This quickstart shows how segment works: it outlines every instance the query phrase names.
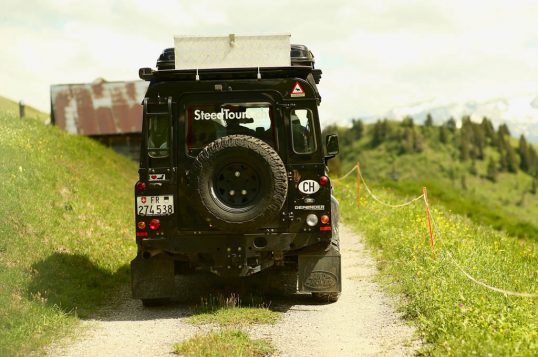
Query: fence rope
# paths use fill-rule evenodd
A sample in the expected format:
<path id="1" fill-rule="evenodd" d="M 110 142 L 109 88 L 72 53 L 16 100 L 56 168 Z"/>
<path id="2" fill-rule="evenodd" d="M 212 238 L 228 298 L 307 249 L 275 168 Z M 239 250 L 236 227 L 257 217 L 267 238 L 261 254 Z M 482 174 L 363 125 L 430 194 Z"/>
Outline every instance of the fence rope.
<path id="1" fill-rule="evenodd" d="M 404 207 L 410 205 L 424 197 L 424 194 L 421 195 L 407 202 L 400 204 L 395 205 L 393 204 L 387 203 L 379 199 L 370 189 L 361 173 L 359 172 L 360 177 L 367 191 L 372 198 L 379 203 L 385 206 L 393 208 L 399 208 Z"/>
<path id="2" fill-rule="evenodd" d="M 490 285 L 474 277 L 461 266 L 447 247 L 443 243 L 444 253 L 451 259 L 449 259 L 465 277 L 472 282 L 489 290 L 506 295 L 510 296 L 532 298 L 538 298 L 538 294 L 536 293 L 517 292 L 503 289 Z M 426 206 L 431 212 L 431 208 L 427 199 L 426 198 L 424 193 L 421 195 L 403 204 L 395 205 L 384 202 L 375 196 L 368 186 L 359 169 L 359 175 L 369 195 L 377 202 L 387 207 L 396 208 L 407 206 L 423 198 Z M 433 215 L 429 214 L 439 241 L 444 241 L 441 234 L 438 226 Z M 336 181 L 342 180 L 348 177 L 358 166 L 356 165 L 342 177 L 335 180 Z M 435 240 L 433 242 L 435 245 Z"/>
<path id="3" fill-rule="evenodd" d="M 340 181 L 346 179 L 352 173 L 357 169 L 357 165 L 354 165 L 344 176 L 337 178 L 331 180 L 334 181 Z"/>
<path id="4" fill-rule="evenodd" d="M 496 292 L 511 296 L 533 298 L 537 298 L 538 294 L 534 293 L 518 292 L 507 290 L 495 287 L 477 279 L 465 270 L 456 260 L 453 255 L 448 248 L 444 245 L 444 251 L 451 261 L 465 277 L 476 284 L 495 292 Z M 436 232 L 439 240 L 443 237 L 432 214 L 431 218 Z"/>

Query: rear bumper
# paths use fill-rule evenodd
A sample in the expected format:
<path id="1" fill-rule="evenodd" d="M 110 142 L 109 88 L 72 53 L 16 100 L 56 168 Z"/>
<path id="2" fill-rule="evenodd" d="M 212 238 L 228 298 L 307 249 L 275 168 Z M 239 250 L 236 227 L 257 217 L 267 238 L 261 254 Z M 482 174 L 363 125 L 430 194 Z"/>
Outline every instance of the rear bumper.
<path id="1" fill-rule="evenodd" d="M 323 242 L 328 243 L 331 239 L 331 232 L 279 233 L 241 234 L 215 234 L 200 232 L 194 232 L 191 234 L 179 234 L 172 236 L 167 236 L 156 238 L 151 238 L 137 237 L 137 242 L 142 250 L 158 250 L 173 254 L 185 254 L 212 253 L 222 251 L 239 246 L 251 252 L 265 252 L 280 251 L 284 252 L 296 250 Z"/>
<path id="2" fill-rule="evenodd" d="M 277 261 L 282 261 L 287 256 L 295 256 L 309 247 L 317 247 L 323 249 L 330 243 L 330 234 L 317 234 L 310 233 L 294 233 L 230 234 L 203 234 L 181 235 L 170 238 L 165 237 L 156 239 L 137 237 L 140 255 L 148 257 L 164 253 L 172 260 L 184 261 L 190 263 L 195 269 L 209 271 L 222 276 L 248 276 L 273 265 Z"/>

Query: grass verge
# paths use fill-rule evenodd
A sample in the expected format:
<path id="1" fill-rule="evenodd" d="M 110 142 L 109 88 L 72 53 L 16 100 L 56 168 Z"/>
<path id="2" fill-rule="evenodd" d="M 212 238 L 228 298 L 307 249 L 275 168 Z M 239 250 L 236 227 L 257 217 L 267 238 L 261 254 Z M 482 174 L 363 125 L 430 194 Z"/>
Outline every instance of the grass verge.
<path id="1" fill-rule="evenodd" d="M 2 180 L 0 187 L 0 216 L 4 220 L 0 227 L 0 355 L 25 355 L 37 351 L 59 334 L 68 332 L 80 317 L 85 317 L 116 291 L 118 286 L 128 282 L 128 262 L 136 253 L 132 231 L 132 186 L 136 179 L 136 165 L 129 160 L 87 138 L 69 135 L 54 126 L 45 126 L 37 120 L 27 119 L 21 120 L 13 115 L 0 112 L 0 176 Z"/>
<path id="2" fill-rule="evenodd" d="M 426 186 L 430 195 L 434 198 L 433 202 L 442 202 L 444 206 L 451 210 L 452 212 L 466 216 L 479 224 L 487 225 L 499 230 L 503 230 L 510 235 L 520 238 L 530 238 L 538 242 L 538 226 L 536 221 L 533 223 L 520 218 L 517 212 L 510 212 L 501 206 L 501 204 L 494 204 L 474 195 L 461 190 L 449 187 L 450 185 L 440 183 L 432 181 L 419 182 L 407 181 L 398 182 L 390 181 L 384 181 L 384 186 L 393 188 L 403 194 L 412 195 L 420 192 L 420 185 Z"/>
<path id="3" fill-rule="evenodd" d="M 223 330 L 202 335 L 198 335 L 190 339 L 174 345 L 174 352 L 182 356 L 200 356 L 225 357 L 232 356 L 255 357 L 270 356 L 275 350 L 268 341 L 262 340 L 253 340 L 244 332 L 237 330 Z"/>
<path id="4" fill-rule="evenodd" d="M 486 289 L 471 282 L 455 267 L 446 252 L 450 251 L 457 262 L 478 279 L 494 286 L 513 291 L 538 293 L 538 243 L 532 240 L 517 239 L 490 227 L 480 225 L 465 217 L 447 212 L 444 207 L 435 205 L 433 213 L 443 237 L 437 241 L 437 258 L 433 258 L 428 244 L 427 227 L 424 207 L 421 201 L 414 205 L 398 209 L 386 208 L 363 196 L 360 209 L 356 208 L 355 183 L 338 183 L 336 190 L 341 206 L 341 214 L 344 221 L 363 234 L 379 260 L 380 278 L 391 291 L 404 295 L 406 303 L 402 308 L 406 317 L 414 320 L 422 337 L 426 344 L 422 352 L 427 355 L 442 356 L 493 355 L 538 356 L 538 314 L 537 299 L 506 296 Z M 386 201 L 397 203 L 405 201 L 404 197 L 373 186 L 374 193 Z"/>
<path id="5" fill-rule="evenodd" d="M 217 324 L 223 326 L 236 326 L 258 324 L 275 324 L 280 318 L 281 314 L 271 310 L 262 303 L 256 303 L 256 299 L 252 299 L 251 305 L 243 306 L 239 296 L 235 294 L 226 297 L 222 295 L 212 296 L 203 300 L 198 310 L 194 315 L 190 317 L 189 322 L 193 324 Z"/>

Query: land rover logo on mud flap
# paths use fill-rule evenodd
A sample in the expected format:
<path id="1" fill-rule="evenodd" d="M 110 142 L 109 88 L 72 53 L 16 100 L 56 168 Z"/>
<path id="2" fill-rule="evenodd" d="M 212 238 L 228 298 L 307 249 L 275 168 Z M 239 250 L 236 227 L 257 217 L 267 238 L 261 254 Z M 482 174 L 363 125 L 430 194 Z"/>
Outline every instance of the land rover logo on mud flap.
<path id="1" fill-rule="evenodd" d="M 304 286 L 312 290 L 324 290 L 329 289 L 335 287 L 337 283 L 337 279 L 336 275 L 330 272 L 324 271 L 312 271 L 309 276 L 304 282 Z"/>
<path id="2" fill-rule="evenodd" d="M 298 184 L 299 191 L 305 194 L 311 194 L 315 193 L 319 190 L 320 186 L 319 183 L 313 180 L 304 180 Z"/>

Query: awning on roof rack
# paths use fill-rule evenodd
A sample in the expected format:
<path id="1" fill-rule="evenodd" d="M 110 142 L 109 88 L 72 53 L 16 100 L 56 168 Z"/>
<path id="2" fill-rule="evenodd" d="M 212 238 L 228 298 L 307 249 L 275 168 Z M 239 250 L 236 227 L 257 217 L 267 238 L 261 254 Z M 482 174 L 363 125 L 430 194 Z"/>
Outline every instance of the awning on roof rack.
<path id="1" fill-rule="evenodd" d="M 175 36 L 175 70 L 190 69 L 229 68 L 262 67 L 283 67 L 291 65 L 290 50 L 290 34 L 249 36 L 238 36 L 234 34 L 226 36 L 205 37 L 191 36 Z"/>

